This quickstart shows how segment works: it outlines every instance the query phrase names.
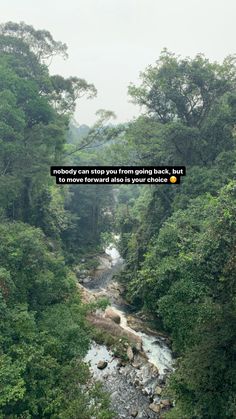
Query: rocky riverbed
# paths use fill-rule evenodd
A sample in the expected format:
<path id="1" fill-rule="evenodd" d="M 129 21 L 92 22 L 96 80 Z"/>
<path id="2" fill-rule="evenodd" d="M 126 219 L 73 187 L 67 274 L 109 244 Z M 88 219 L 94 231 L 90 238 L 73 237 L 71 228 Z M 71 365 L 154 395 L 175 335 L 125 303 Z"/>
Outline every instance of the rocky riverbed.
<path id="1" fill-rule="evenodd" d="M 162 413 L 171 407 L 171 402 L 165 395 L 165 383 L 168 376 L 173 370 L 173 363 L 172 354 L 166 337 L 151 330 L 144 321 L 131 314 L 129 306 L 122 298 L 122 286 L 113 280 L 113 275 L 122 268 L 123 262 L 115 246 L 111 245 L 106 250 L 106 254 L 100 257 L 100 265 L 93 274 L 87 275 L 83 273 L 81 278 L 78 271 L 79 286 L 85 301 L 93 301 L 100 297 L 108 297 L 111 303 L 104 313 L 99 311 L 91 316 L 90 321 L 96 326 L 112 333 L 121 338 L 126 337 L 131 344 L 127 344 L 127 362 L 115 357 L 107 347 L 94 342 L 86 356 L 85 360 L 89 365 L 94 378 L 102 382 L 104 387 L 111 395 L 112 407 L 118 418 L 130 419 L 135 418 L 161 418 Z"/>

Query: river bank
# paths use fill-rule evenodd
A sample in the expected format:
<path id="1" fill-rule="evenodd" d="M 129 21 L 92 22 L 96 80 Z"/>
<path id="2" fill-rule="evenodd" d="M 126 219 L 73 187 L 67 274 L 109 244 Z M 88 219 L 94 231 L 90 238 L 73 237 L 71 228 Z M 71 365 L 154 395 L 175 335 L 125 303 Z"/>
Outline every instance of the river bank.
<path id="1" fill-rule="evenodd" d="M 127 338 L 126 347 L 126 359 L 120 359 L 105 345 L 94 342 L 85 358 L 86 362 L 90 364 L 90 369 L 94 378 L 101 381 L 105 390 L 110 393 L 113 408 L 116 414 L 116 418 L 130 419 L 135 418 L 161 418 L 163 412 L 170 408 L 171 402 L 165 395 L 165 385 L 167 377 L 173 370 L 173 360 L 171 351 L 168 345 L 168 339 L 163 335 L 151 330 L 144 321 L 134 314 L 129 306 L 122 296 L 123 291 L 122 286 L 113 279 L 114 274 L 121 270 L 123 266 L 123 261 L 114 245 L 110 245 L 100 257 L 98 268 L 88 276 L 81 279 L 79 285 L 84 301 L 89 302 L 96 301 L 100 297 L 108 297 L 111 304 L 104 312 L 98 310 L 90 316 L 90 321 L 96 328 L 115 335 L 120 341 Z"/>

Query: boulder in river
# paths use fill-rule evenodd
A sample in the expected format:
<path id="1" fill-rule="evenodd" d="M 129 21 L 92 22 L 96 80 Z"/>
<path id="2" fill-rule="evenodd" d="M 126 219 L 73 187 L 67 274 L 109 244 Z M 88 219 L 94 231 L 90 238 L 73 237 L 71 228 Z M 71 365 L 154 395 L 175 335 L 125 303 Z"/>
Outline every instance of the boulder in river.
<path id="1" fill-rule="evenodd" d="M 114 310 L 110 307 L 108 307 L 105 311 L 105 318 L 108 318 L 115 322 L 116 324 L 120 324 L 121 319 L 119 314 L 114 311 L 116 310 Z"/>
<path id="2" fill-rule="evenodd" d="M 159 375 L 159 371 L 157 367 L 158 366 L 156 366 L 152 364 L 150 370 L 151 376 L 154 378 Z"/>
<path id="3" fill-rule="evenodd" d="M 130 362 L 131 361 L 134 359 L 134 354 L 132 349 L 130 345 L 127 349 L 127 356 Z"/>
<path id="4" fill-rule="evenodd" d="M 130 413 L 131 416 L 135 418 L 136 418 L 138 414 L 138 410 L 134 409 L 132 409 Z"/>
<path id="5" fill-rule="evenodd" d="M 105 369 L 107 367 L 108 363 L 107 361 L 100 360 L 97 365 L 97 368 L 101 370 Z"/>
<path id="6" fill-rule="evenodd" d="M 137 361 L 134 361 L 132 364 L 132 366 L 136 369 L 140 369 L 141 367 L 141 363 Z"/>
<path id="7" fill-rule="evenodd" d="M 170 407 L 171 405 L 171 401 L 168 399 L 165 399 L 161 400 L 161 406 L 164 407 Z"/>
<path id="8" fill-rule="evenodd" d="M 161 406 L 160 405 L 155 403 L 151 403 L 149 406 L 150 410 L 151 410 L 156 413 L 160 413 L 161 410 Z"/>
<path id="9" fill-rule="evenodd" d="M 162 391 L 162 388 L 159 386 L 158 385 L 155 389 L 155 393 L 154 391 L 155 395 L 161 395 Z"/>
<path id="10" fill-rule="evenodd" d="M 83 279 L 82 278 L 82 283 L 86 284 L 90 282 L 92 278 L 88 276 L 89 277 L 87 277 Z"/>

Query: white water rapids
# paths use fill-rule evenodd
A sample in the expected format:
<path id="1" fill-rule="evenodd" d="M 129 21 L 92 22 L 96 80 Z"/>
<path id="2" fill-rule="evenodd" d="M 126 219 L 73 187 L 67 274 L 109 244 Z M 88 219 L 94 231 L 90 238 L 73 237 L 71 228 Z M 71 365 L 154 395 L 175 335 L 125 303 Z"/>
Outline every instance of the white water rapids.
<path id="1" fill-rule="evenodd" d="M 110 299 L 112 311 L 117 313 L 120 318 L 120 326 L 125 330 L 137 336 L 141 337 L 143 353 L 138 353 L 134 355 L 133 361 L 120 366 L 120 361 L 104 344 L 100 344 L 93 342 L 85 358 L 95 379 L 101 381 L 105 390 L 109 392 L 112 405 L 117 419 L 133 419 L 134 416 L 138 419 L 155 419 L 160 417 L 149 403 L 153 402 L 155 409 L 159 409 L 163 396 L 155 389 L 162 390 L 164 388 L 167 376 L 173 371 L 173 361 L 171 351 L 167 344 L 167 339 L 156 332 L 149 329 L 144 321 L 138 319 L 139 326 L 137 330 L 145 330 L 146 334 L 142 331 L 135 331 L 128 323 L 127 316 L 131 324 L 137 324 L 137 316 L 130 314 L 130 307 L 122 298 L 121 293 L 122 286 L 117 283 L 113 278 L 114 274 L 122 270 L 124 263 L 115 245 L 111 245 L 106 248 L 105 252 L 109 257 L 100 257 L 101 263 L 93 280 L 86 282 L 86 288 L 90 290 L 93 295 L 106 296 Z M 103 369 L 98 368 L 99 361 L 105 361 L 106 367 Z"/>
<path id="2" fill-rule="evenodd" d="M 143 332 L 138 332 L 133 329 L 128 325 L 127 318 L 127 314 L 119 306 L 119 308 L 115 305 L 111 305 L 112 309 L 119 315 L 121 320 L 120 326 L 124 329 L 136 335 L 141 337 L 143 350 L 147 357 L 148 361 L 156 367 L 157 367 L 160 374 L 165 374 L 165 370 L 173 370 L 173 363 L 172 354 L 170 348 L 168 347 L 164 338 L 155 334 L 147 334 Z M 118 265 L 122 266 L 123 261 L 117 249 L 114 244 L 110 244 L 105 250 L 105 252 L 110 258 L 110 269 L 114 268 Z M 110 283 L 112 280 L 112 274 L 109 281 Z M 105 289 L 102 284 L 102 290 L 105 291 Z"/>
<path id="3" fill-rule="evenodd" d="M 120 310 L 113 306 L 111 306 L 113 310 L 119 315 L 121 319 L 120 326 L 124 329 L 131 332 L 136 335 L 141 337 L 142 341 L 143 352 L 146 354 L 148 361 L 156 367 L 157 367 L 160 374 L 164 374 L 166 370 L 172 370 L 172 365 L 173 363 L 171 351 L 166 344 L 164 339 L 153 335 L 148 335 L 143 332 L 138 332 L 128 326 L 126 316 L 124 312 Z"/>

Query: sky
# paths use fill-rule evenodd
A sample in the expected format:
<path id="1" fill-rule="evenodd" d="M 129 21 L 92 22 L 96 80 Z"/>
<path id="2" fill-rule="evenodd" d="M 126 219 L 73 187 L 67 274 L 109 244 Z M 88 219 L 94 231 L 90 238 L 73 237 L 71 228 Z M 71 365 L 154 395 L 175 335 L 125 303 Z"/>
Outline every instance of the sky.
<path id="1" fill-rule="evenodd" d="M 222 61 L 227 55 L 236 53 L 236 0 L 74 0 L 42 0 L 38 1 L 26 0 L 7 0 L 1 6 L 1 22 L 13 21 L 18 22 L 22 21 L 33 26 L 37 29 L 48 29 L 55 39 L 67 44 L 69 57 L 65 62 L 60 58 L 55 58 L 51 66 L 51 72 L 67 76 L 75 76 L 86 79 L 88 83 L 93 83 L 98 91 L 97 98 L 90 100 L 81 99 L 78 103 L 75 114 L 75 118 L 79 124 L 85 124 L 92 125 L 97 119 L 95 112 L 99 109 L 113 110 L 117 116 L 117 122 L 126 122 L 138 115 L 141 111 L 138 106 L 131 103 L 127 93 L 127 88 L 130 83 L 138 84 L 140 72 L 145 70 L 147 66 L 155 63 L 164 47 L 179 55 L 193 57 L 198 53 L 203 53 L 212 61 Z"/>

